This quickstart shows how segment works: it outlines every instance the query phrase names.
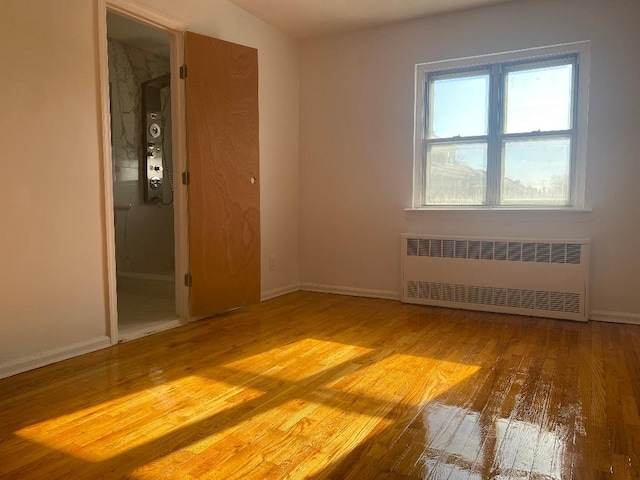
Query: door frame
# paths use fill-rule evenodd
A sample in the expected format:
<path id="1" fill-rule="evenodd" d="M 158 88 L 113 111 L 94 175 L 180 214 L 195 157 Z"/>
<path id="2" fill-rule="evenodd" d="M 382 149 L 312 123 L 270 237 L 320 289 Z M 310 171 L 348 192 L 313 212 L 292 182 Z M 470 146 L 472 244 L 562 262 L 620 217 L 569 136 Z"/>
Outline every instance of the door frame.
<path id="1" fill-rule="evenodd" d="M 186 169 L 186 133 L 184 84 L 179 75 L 179 67 L 184 62 L 183 35 L 187 28 L 182 22 L 126 0 L 98 0 L 97 11 L 97 39 L 99 58 L 99 84 L 101 123 L 102 159 L 102 193 L 104 209 L 104 238 L 107 288 L 106 293 L 109 337 L 112 345 L 118 344 L 118 318 L 113 183 L 109 83 L 108 50 L 106 15 L 108 11 L 145 25 L 160 29 L 170 35 L 170 49 L 172 128 L 174 195 L 175 283 L 176 314 L 181 318 L 189 320 L 189 290 L 181 279 L 189 270 L 187 207 L 187 189 L 182 185 L 181 176 Z"/>

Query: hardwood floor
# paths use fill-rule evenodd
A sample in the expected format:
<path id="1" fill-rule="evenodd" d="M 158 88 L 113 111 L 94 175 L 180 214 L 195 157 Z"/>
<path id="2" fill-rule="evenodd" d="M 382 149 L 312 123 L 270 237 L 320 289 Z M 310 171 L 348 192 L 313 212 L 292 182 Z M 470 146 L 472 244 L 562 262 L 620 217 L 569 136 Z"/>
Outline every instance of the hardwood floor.
<path id="1" fill-rule="evenodd" d="M 8 378 L 0 381 L 0 479 L 92 479 L 103 478 L 158 479 L 228 478 L 433 479 L 627 479 L 640 477 L 640 327 L 592 322 L 588 324 L 405 305 L 397 302 L 298 292 L 251 307 Z"/>

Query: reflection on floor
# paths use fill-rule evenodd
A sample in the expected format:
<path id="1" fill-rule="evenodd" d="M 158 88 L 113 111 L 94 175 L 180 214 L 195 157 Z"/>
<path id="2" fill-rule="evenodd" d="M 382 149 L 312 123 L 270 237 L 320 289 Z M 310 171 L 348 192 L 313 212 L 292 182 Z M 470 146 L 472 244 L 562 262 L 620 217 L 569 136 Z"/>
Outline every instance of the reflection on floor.
<path id="1" fill-rule="evenodd" d="M 569 322 L 402 304 L 394 301 L 297 292 L 179 328 L 0 380 L 0 478 L 27 480 L 58 479 L 194 479 L 431 480 L 623 480 L 640 478 L 640 325 Z"/>
<path id="2" fill-rule="evenodd" d="M 118 324 L 119 342 L 127 341 L 168 329 L 184 324 L 184 321 L 177 317 L 174 297 L 169 295 L 163 295 L 164 292 L 131 292 L 118 289 Z"/>

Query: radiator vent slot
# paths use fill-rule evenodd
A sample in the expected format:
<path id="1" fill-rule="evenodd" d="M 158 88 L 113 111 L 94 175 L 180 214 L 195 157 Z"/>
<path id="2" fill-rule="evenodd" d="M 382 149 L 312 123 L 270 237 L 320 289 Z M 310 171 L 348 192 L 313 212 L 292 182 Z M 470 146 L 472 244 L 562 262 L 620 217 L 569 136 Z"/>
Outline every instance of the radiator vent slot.
<path id="1" fill-rule="evenodd" d="M 465 259 L 495 261 L 580 264 L 582 255 L 582 243 L 549 243 L 510 241 L 492 241 L 449 239 L 419 238 L 407 238 L 406 256 Z"/>
<path id="2" fill-rule="evenodd" d="M 561 240 L 442 237 L 431 235 L 404 234 L 402 248 L 402 301 L 409 303 L 490 311 L 586 321 L 588 317 L 588 300 L 587 296 L 589 240 L 565 241 Z"/>
<path id="3" fill-rule="evenodd" d="M 407 284 L 407 296 L 410 298 L 482 305 L 490 305 L 504 307 L 531 309 L 578 314 L 581 301 L 580 295 L 574 293 L 510 289 L 498 287 L 487 287 L 470 285 L 448 284 L 409 280 Z"/>

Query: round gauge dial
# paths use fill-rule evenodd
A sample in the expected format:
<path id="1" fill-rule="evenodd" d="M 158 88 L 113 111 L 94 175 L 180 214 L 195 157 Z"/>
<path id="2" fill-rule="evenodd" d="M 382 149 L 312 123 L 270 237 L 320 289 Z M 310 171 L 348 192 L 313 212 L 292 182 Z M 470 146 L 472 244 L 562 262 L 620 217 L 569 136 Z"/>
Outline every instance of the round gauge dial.
<path id="1" fill-rule="evenodd" d="M 161 127 L 156 123 L 154 123 L 149 126 L 149 131 L 150 135 L 154 138 L 158 138 L 160 136 L 161 132 Z"/>

